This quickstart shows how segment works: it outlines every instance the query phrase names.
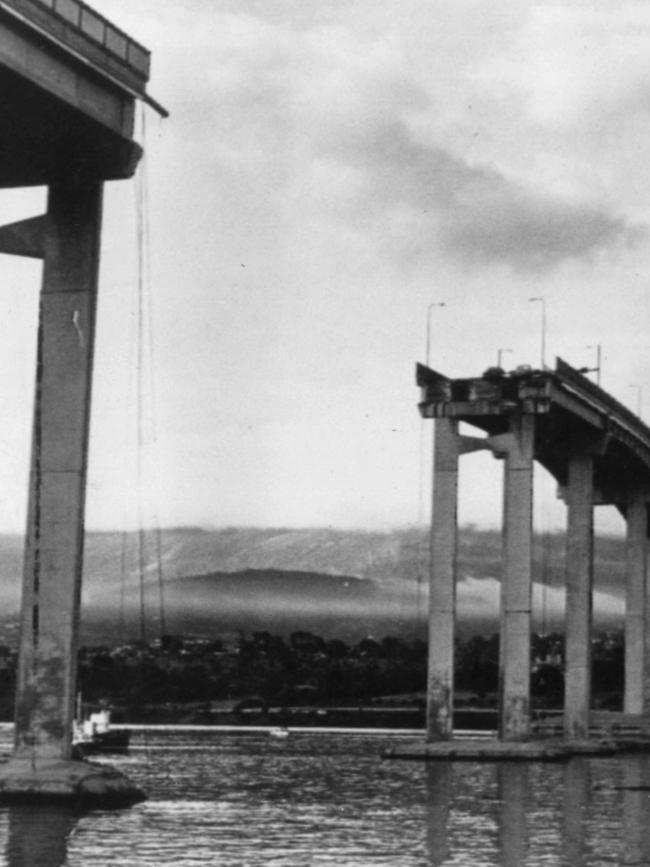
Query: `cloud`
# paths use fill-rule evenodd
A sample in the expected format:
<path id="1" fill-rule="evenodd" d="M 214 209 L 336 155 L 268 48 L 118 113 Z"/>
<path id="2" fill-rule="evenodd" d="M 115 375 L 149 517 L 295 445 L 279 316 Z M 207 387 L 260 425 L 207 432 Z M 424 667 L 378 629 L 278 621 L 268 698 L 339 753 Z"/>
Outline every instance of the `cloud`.
<path id="1" fill-rule="evenodd" d="M 340 162 L 352 164 L 363 176 L 355 206 L 357 218 L 378 218 L 381 228 L 389 228 L 391 220 L 408 221 L 411 251 L 418 246 L 435 245 L 455 259 L 469 265 L 505 264 L 519 270 L 547 270 L 567 259 L 581 258 L 637 240 L 644 230 L 598 204 L 568 199 L 527 188 L 520 180 L 511 179 L 494 167 L 471 164 L 438 145 L 419 140 L 399 116 L 352 123 L 336 131 L 335 141 L 328 144 Z"/>
<path id="2" fill-rule="evenodd" d="M 644 233 L 643 229 L 594 205 L 537 195 L 494 173 L 484 172 L 475 169 L 481 187 L 486 180 L 486 189 L 474 191 L 475 182 L 471 179 L 448 213 L 441 232 L 443 243 L 452 254 L 471 263 L 501 262 L 522 270 L 546 270 L 568 259 L 586 258 L 597 252 L 632 243 Z"/>
<path id="3" fill-rule="evenodd" d="M 279 240 L 270 228 L 281 226 L 284 239 L 310 226 L 314 245 L 321 236 L 325 252 L 331 245 L 328 231 L 354 234 L 356 244 L 369 243 L 400 265 L 441 253 L 453 264 L 481 268 L 491 264 L 508 266 L 517 271 L 545 272 L 568 260 L 584 260 L 634 242 L 644 232 L 626 216 L 631 206 L 618 200 L 622 187 L 620 154 L 610 171 L 598 171 L 588 153 L 580 160 L 571 158 L 565 138 L 585 124 L 583 106 L 588 102 L 592 127 L 582 147 L 595 146 L 603 77 L 593 75 L 600 59 L 614 51 L 622 37 L 604 49 L 594 37 L 587 52 L 575 54 L 575 33 L 586 21 L 578 9 L 541 11 L 502 1 L 487 14 L 483 6 L 465 3 L 463 14 L 441 16 L 441 7 L 411 1 L 408 15 L 386 27 L 391 4 L 381 3 L 382 15 L 364 1 L 319 4 L 318 11 L 281 0 L 234 2 L 223 0 L 209 9 L 196 0 L 185 0 L 193 15 L 192 52 L 167 36 L 174 63 L 158 72 L 175 116 L 172 132 L 185 152 L 187 189 L 201 185 L 201 209 L 228 214 L 227 232 L 244 236 L 247 229 L 275 250 Z M 611 68 L 608 95 L 616 79 L 616 105 L 628 105 L 624 97 L 631 84 L 623 71 Z M 548 69 L 549 31 L 561 24 L 562 37 Z M 193 188 L 186 209 L 198 214 Z M 197 62 L 202 70 L 201 87 L 194 86 Z M 597 36 L 611 21 L 593 24 Z"/>

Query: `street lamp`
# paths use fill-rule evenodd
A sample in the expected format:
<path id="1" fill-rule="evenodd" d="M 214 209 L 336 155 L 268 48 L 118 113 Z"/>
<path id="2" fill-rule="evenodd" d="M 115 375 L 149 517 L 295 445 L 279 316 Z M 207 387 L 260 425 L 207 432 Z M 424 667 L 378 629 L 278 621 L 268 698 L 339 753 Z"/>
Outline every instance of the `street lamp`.
<path id="1" fill-rule="evenodd" d="M 514 351 L 510 348 L 500 348 L 497 352 L 497 366 L 498 368 L 502 368 L 502 357 L 503 353 L 510 352 Z"/>
<path id="2" fill-rule="evenodd" d="M 599 386 L 601 382 L 601 345 L 599 344 L 597 345 L 587 345 L 587 349 L 596 349 L 596 363 L 595 367 L 591 368 L 582 368 L 581 372 L 596 372 L 596 381 Z"/>
<path id="3" fill-rule="evenodd" d="M 446 307 L 446 303 L 444 301 L 440 302 L 433 302 L 428 305 L 427 310 L 426 348 L 426 364 L 428 368 L 430 365 L 430 354 L 431 332 L 431 313 L 434 308 Z"/>
<path id="4" fill-rule="evenodd" d="M 546 303 L 544 297 L 533 297 L 528 299 L 531 302 L 539 302 L 541 305 L 541 369 L 545 370 L 546 344 Z"/>

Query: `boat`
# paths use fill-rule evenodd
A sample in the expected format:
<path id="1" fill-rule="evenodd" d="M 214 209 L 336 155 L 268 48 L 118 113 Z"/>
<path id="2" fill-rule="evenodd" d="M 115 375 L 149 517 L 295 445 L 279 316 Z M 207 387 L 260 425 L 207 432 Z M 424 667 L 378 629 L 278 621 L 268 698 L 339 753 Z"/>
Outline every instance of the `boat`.
<path id="1" fill-rule="evenodd" d="M 102 753 L 122 753 L 128 751 L 130 739 L 130 732 L 125 729 L 116 729 L 111 727 L 111 711 L 105 707 L 91 713 L 85 718 L 76 719 L 73 728 L 73 749 L 82 755 Z"/>
<path id="2" fill-rule="evenodd" d="M 290 733 L 288 728 L 283 726 L 284 727 L 275 727 L 269 730 L 270 737 L 278 739 L 287 739 Z"/>

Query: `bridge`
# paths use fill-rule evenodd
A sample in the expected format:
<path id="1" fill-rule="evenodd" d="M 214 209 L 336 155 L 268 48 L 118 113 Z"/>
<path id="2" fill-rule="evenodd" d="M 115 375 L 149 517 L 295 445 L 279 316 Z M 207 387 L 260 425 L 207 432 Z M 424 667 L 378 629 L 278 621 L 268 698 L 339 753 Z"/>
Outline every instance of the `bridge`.
<path id="1" fill-rule="evenodd" d="M 427 705 L 427 738 L 431 743 L 452 738 L 453 656 L 456 610 L 458 469 L 461 455 L 485 448 L 504 461 L 503 522 L 499 680 L 499 737 L 506 741 L 526 740 L 531 734 L 530 693 L 530 649 L 532 590 L 533 464 L 536 460 L 554 477 L 567 508 L 566 553 L 566 636 L 564 734 L 569 738 L 587 738 L 590 725 L 594 506 L 615 505 L 627 522 L 627 557 L 624 712 L 630 716 L 650 712 L 650 655 L 646 647 L 647 621 L 646 582 L 648 551 L 650 487 L 650 430 L 635 414 L 559 357 L 554 370 L 522 367 L 510 372 L 491 367 L 481 377 L 452 379 L 420 364 L 417 368 L 417 383 L 421 389 L 420 412 L 423 418 L 435 420 Z M 466 422 L 484 435 L 470 436 L 459 433 L 459 423 Z"/>
<path id="2" fill-rule="evenodd" d="M 104 181 L 131 178 L 141 157 L 141 148 L 133 139 L 135 101 L 144 100 L 166 114 L 146 93 L 150 60 L 149 51 L 80 0 L 0 0 L 0 188 L 40 185 L 48 186 L 47 213 L 0 228 L 0 252 L 43 260 L 38 330 L 35 397 L 16 703 L 14 755 L 0 770 L 0 797 L 70 797 L 74 799 L 128 801 L 142 796 L 126 777 L 71 760 L 82 564 L 86 478 L 103 188 Z"/>

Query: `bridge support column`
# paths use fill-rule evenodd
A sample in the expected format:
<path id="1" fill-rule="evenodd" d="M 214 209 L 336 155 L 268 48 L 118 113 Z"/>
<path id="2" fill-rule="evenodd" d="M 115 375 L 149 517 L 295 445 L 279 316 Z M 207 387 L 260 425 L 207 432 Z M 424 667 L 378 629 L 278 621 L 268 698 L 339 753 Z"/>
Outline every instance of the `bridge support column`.
<path id="1" fill-rule="evenodd" d="M 65 797 L 101 803 L 138 801 L 143 795 L 129 780 L 112 769 L 72 761 L 72 733 L 75 698 L 83 547 L 85 495 L 102 195 L 102 182 L 86 179 L 82 182 L 60 183 L 50 188 L 47 215 L 33 231 L 41 231 L 42 249 L 44 264 L 40 305 L 27 534 L 24 567 L 19 660 L 16 695 L 14 759 L 0 769 L 0 797 Z"/>
<path id="2" fill-rule="evenodd" d="M 510 434 L 510 447 L 506 450 L 505 461 L 503 534 L 503 582 L 501 592 L 501 632 L 500 641 L 499 730 L 502 740 L 519 740 L 528 736 L 530 729 L 530 649 L 532 570 L 532 510 L 534 431 L 535 420 L 533 415 L 523 414 L 511 417 Z"/>
<path id="3" fill-rule="evenodd" d="M 572 738 L 584 738 L 588 736 L 591 693 L 591 653 L 593 562 L 593 455 L 584 453 L 572 456 L 569 461 L 569 474 L 567 490 L 568 519 L 567 526 L 566 575 L 566 625 L 564 727 L 566 736 Z"/>
<path id="4" fill-rule="evenodd" d="M 646 589 L 647 576 L 648 518 L 646 498 L 642 495 L 633 495 L 627 503 L 627 567 L 625 633 L 625 667 L 624 712 L 632 714 L 642 714 L 645 709 L 645 679 L 647 660 L 645 628 L 647 615 Z"/>
<path id="5" fill-rule="evenodd" d="M 16 701 L 15 740 L 16 756 L 70 759 L 75 696 L 76 664 L 83 544 L 84 508 L 101 211 L 102 186 L 99 182 L 51 187 L 49 194 L 43 278 L 40 304 L 28 522 L 24 568 L 20 656 Z"/>
<path id="6" fill-rule="evenodd" d="M 433 515 L 432 519 L 429 603 L 427 715 L 427 741 L 451 739 L 453 727 L 454 644 L 456 608 L 457 523 L 459 438 L 457 421 L 442 418 L 435 421 L 434 448 Z"/>

